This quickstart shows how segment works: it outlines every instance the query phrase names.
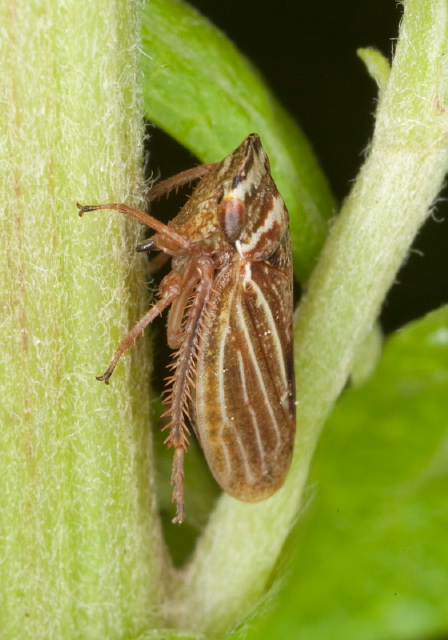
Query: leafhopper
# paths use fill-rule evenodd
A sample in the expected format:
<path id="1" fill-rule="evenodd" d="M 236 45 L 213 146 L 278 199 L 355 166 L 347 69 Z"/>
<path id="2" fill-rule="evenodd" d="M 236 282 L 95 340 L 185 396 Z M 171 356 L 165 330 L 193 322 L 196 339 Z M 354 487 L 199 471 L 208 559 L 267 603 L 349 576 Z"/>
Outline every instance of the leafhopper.
<path id="1" fill-rule="evenodd" d="M 174 353 L 164 399 L 167 435 L 166 444 L 174 449 L 172 481 L 176 515 L 172 522 L 181 523 L 185 516 L 183 484 L 184 459 L 191 427 L 197 436 L 211 472 L 224 491 L 240 501 L 255 502 L 268 498 L 283 485 L 291 462 L 295 429 L 295 400 L 293 366 L 293 283 L 288 212 L 271 176 L 269 161 L 257 134 L 251 134 L 221 162 L 194 168 L 158 184 L 147 194 L 150 200 L 192 181 L 199 180 L 187 202 L 176 217 L 166 225 L 144 212 L 116 203 L 83 206 L 78 204 L 79 214 L 100 209 L 114 209 L 138 220 L 156 233 L 137 247 L 137 251 L 159 251 L 171 258 L 172 270 L 161 280 L 156 301 L 119 345 L 107 370 L 98 379 L 108 383 L 120 357 L 151 322 L 168 307 L 167 341 Z"/>

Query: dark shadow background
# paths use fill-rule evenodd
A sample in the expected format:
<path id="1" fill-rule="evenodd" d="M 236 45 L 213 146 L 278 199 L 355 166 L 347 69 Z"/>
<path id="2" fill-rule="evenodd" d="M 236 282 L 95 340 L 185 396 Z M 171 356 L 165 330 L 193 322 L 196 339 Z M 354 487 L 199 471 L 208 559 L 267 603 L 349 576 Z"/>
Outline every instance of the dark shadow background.
<path id="1" fill-rule="evenodd" d="M 335 2 L 311 2 L 307 0 L 290 0 L 274 3 L 270 0 L 227 0 L 220 2 L 194 0 L 189 2 L 218 26 L 259 69 L 277 96 L 298 122 L 311 142 L 337 199 L 341 202 L 348 193 L 351 181 L 355 178 L 373 130 L 373 116 L 377 91 L 374 83 L 355 53 L 358 47 L 374 46 L 390 59 L 403 9 L 392 0 L 339 0 Z M 381 319 L 385 330 L 389 332 L 448 301 L 448 275 L 446 253 L 448 242 L 447 205 L 439 201 L 434 216 L 421 231 L 410 254 L 384 304 Z M 193 165 L 192 156 L 162 133 L 151 129 L 151 169 L 166 177 Z"/>

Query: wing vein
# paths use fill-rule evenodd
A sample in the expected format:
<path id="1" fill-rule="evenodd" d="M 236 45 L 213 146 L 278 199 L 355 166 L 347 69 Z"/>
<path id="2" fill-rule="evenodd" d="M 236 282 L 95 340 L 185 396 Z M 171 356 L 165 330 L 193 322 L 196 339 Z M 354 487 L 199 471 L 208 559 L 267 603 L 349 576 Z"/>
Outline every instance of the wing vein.
<path id="1" fill-rule="evenodd" d="M 288 378 L 283 355 L 283 351 L 277 327 L 270 306 L 265 297 L 261 289 L 254 280 L 251 280 L 251 285 L 259 299 L 265 313 L 265 317 L 270 327 L 271 334 L 277 355 L 278 362 L 281 363 L 281 371 L 282 381 L 286 389 L 288 386 Z"/>
<path id="2" fill-rule="evenodd" d="M 252 362 L 255 373 L 269 414 L 276 434 L 278 443 L 281 441 L 281 436 L 279 426 L 275 414 L 269 401 L 269 396 L 263 379 L 253 347 L 252 341 L 245 321 L 243 316 L 243 312 L 241 307 L 241 303 L 239 303 L 237 309 L 237 318 L 245 337 L 249 355 Z"/>
<path id="3" fill-rule="evenodd" d="M 261 463 L 264 471 L 265 467 L 265 451 L 261 437 L 256 414 L 250 403 L 246 383 L 246 375 L 242 355 L 240 351 L 237 351 L 238 361 L 240 373 L 241 387 L 243 394 L 244 403 L 248 408 L 255 434 L 257 445 L 260 453 Z"/>

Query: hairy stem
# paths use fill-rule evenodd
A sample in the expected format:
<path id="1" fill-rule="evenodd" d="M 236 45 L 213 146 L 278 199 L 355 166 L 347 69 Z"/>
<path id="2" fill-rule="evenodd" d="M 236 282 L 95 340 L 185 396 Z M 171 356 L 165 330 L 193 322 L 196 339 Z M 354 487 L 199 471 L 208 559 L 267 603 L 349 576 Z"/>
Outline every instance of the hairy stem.
<path id="1" fill-rule="evenodd" d="M 131 251 L 137 240 L 136 224 L 113 214 L 93 213 L 80 220 L 75 201 L 131 200 L 141 187 L 142 129 L 138 66 L 139 6 L 131 0 L 16 1 L 0 6 L 2 33 L 0 40 L 1 90 L 0 198 L 1 208 L 0 259 L 2 263 L 0 291 L 1 320 L 0 395 L 1 434 L 0 483 L 0 574 L 1 592 L 0 625 L 3 638 L 128 638 L 154 622 L 159 597 L 160 545 L 150 482 L 149 409 L 146 361 L 142 342 L 118 368 L 110 389 L 94 380 L 111 356 L 119 338 L 140 314 L 144 293 L 141 266 Z"/>

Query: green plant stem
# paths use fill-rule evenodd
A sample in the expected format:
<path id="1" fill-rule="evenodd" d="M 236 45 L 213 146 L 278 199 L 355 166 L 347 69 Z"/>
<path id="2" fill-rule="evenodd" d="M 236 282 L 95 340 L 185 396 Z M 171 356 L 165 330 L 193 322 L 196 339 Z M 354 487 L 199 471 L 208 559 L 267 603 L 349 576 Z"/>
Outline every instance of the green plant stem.
<path id="1" fill-rule="evenodd" d="M 383 90 L 370 154 L 326 244 L 296 318 L 296 362 L 298 408 L 296 449 L 292 469 L 284 488 L 266 502 L 254 505 L 241 504 L 224 494 L 199 543 L 178 594 L 179 601 L 173 605 L 177 624 L 218 636 L 248 613 L 265 591 L 275 561 L 300 509 L 309 466 L 323 423 L 347 380 L 357 346 L 362 342 L 376 318 L 381 304 L 412 242 L 443 182 L 447 166 L 447 120 L 444 107 L 446 88 L 443 63 L 446 45 L 446 0 L 408 0 L 390 78 Z"/>
<path id="2" fill-rule="evenodd" d="M 141 312 L 145 296 L 141 264 L 133 256 L 137 226 L 109 213 L 78 216 L 75 203 L 117 200 L 130 202 L 141 186 L 142 131 L 138 46 L 139 22 L 138 3 L 120 0 L 17 1 L 0 7 L 1 121 L 0 156 L 1 188 L 1 301 L 0 410 L 1 419 L 0 496 L 0 624 L 2 639 L 78 638 L 89 639 L 130 637 L 154 622 L 160 597 L 161 547 L 152 494 L 148 432 L 149 407 L 146 360 L 142 344 L 120 364 L 109 389 L 94 378 L 104 371 L 120 336 Z"/>

